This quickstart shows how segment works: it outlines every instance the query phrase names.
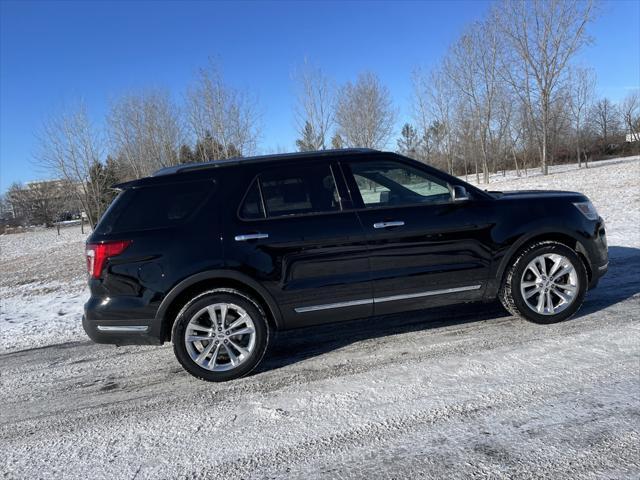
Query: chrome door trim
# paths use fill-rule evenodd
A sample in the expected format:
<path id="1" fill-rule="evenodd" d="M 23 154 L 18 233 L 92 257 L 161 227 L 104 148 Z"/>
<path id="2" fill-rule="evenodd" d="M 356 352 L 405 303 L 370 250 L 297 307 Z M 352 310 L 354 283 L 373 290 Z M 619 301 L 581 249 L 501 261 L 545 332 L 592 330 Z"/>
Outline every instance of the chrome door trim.
<path id="1" fill-rule="evenodd" d="M 97 328 L 99 331 L 114 332 L 145 332 L 150 328 L 147 326 L 108 326 L 98 325 Z"/>
<path id="2" fill-rule="evenodd" d="M 405 225 L 404 221 L 389 221 L 385 222 L 378 222 L 373 224 L 374 229 L 381 229 L 386 228 L 403 226 Z"/>
<path id="3" fill-rule="evenodd" d="M 319 305 L 304 307 L 297 307 L 293 310 L 297 313 L 303 313 L 322 310 L 340 308 L 371 304 L 375 303 L 373 299 L 364 299 L 362 300 L 358 300 Z"/>
<path id="4" fill-rule="evenodd" d="M 235 237 L 235 241 L 244 241 L 260 239 L 265 239 L 269 237 L 269 235 L 265 233 L 256 233 L 254 234 L 250 234 L 236 235 Z"/>
<path id="5" fill-rule="evenodd" d="M 297 313 L 301 313 L 354 306 L 380 303 L 438 295 L 455 293 L 480 289 L 481 284 L 467 286 L 448 288 L 449 289 L 432 290 L 414 293 L 375 298 L 319 305 L 304 307 L 297 307 L 293 309 Z"/>
<path id="6" fill-rule="evenodd" d="M 433 290 L 408 294 L 397 295 L 377 298 L 374 299 L 374 303 L 382 303 L 392 301 L 402 300 L 430 296 L 438 295 L 455 293 L 459 292 L 475 290 L 481 288 L 481 285 L 477 284 L 479 285 L 474 285 L 437 290 Z"/>

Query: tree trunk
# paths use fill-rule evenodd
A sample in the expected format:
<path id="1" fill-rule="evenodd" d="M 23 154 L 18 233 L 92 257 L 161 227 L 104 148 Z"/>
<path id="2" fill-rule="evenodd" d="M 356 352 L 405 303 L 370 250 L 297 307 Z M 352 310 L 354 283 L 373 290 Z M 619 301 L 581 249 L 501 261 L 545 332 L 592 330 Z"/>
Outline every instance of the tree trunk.
<path id="1" fill-rule="evenodd" d="M 468 168 L 468 159 L 466 155 L 464 155 L 464 163 L 465 177 L 465 181 L 469 182 L 468 181 L 468 173 L 469 169 Z"/>
<path id="2" fill-rule="evenodd" d="M 483 170 L 483 180 L 485 184 L 489 184 L 489 171 L 488 164 L 489 166 L 487 151 L 486 141 L 484 138 L 481 142 Z"/>
<path id="3" fill-rule="evenodd" d="M 581 168 L 581 156 L 579 144 L 577 144 L 576 149 L 577 152 L 577 156 L 579 168 Z"/>
<path id="4" fill-rule="evenodd" d="M 546 120 L 543 120 L 542 144 L 541 166 L 541 170 L 544 176 L 548 174 L 547 155 L 547 147 L 548 149 L 547 140 L 547 131 Z"/>
<path id="5" fill-rule="evenodd" d="M 476 157 L 474 157 L 475 171 L 476 179 L 476 181 L 479 185 L 480 181 L 478 165 L 478 161 Z"/>
<path id="6" fill-rule="evenodd" d="M 514 149 L 512 147 L 511 152 L 512 150 L 512 155 L 516 171 L 517 176 L 519 177 L 521 176 L 517 159 L 517 156 Z M 506 171 L 506 168 L 505 169 Z"/>

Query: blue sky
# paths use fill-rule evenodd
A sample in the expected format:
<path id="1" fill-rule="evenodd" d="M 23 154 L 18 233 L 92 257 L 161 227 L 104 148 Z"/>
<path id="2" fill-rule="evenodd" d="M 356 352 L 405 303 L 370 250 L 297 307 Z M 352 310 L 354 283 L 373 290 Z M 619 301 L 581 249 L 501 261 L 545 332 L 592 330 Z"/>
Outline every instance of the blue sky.
<path id="1" fill-rule="evenodd" d="M 399 123 L 409 119 L 410 73 L 416 66 L 433 67 L 468 22 L 481 18 L 489 3 L 482 1 L 368 2 L 95 2 L 13 2 L 0 0 L 0 192 L 16 181 L 25 181 L 48 176 L 34 165 L 33 156 L 37 149 L 37 133 L 46 117 L 83 97 L 95 122 L 102 122 L 111 100 L 121 94 L 149 87 L 169 89 L 179 102 L 196 70 L 212 57 L 217 59 L 229 84 L 255 92 L 260 102 L 263 122 L 261 150 L 294 149 L 295 135 L 292 113 L 293 99 L 291 73 L 306 57 L 339 83 L 354 79 L 360 71 L 373 70 L 389 88 L 400 113 Z M 604 2 L 600 16 L 590 30 L 595 42 L 580 55 L 579 62 L 597 70 L 599 93 L 617 101 L 640 82 L 640 0 Z"/>

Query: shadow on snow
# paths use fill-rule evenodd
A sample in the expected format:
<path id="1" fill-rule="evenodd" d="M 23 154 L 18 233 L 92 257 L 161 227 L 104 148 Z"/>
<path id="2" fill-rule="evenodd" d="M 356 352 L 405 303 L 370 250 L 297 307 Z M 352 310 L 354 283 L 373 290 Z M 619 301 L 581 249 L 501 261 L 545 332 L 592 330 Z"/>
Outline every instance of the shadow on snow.
<path id="1" fill-rule="evenodd" d="M 497 301 L 489 303 L 464 304 L 362 319 L 299 329 L 278 333 L 270 354 L 255 373 L 276 369 L 341 348 L 352 343 L 374 338 L 425 330 L 448 326 L 453 326 L 493 319 L 508 318 L 508 314 Z M 640 249 L 612 245 L 609 249 L 609 271 L 600 281 L 597 288 L 588 292 L 582 307 L 573 319 L 596 313 L 625 300 L 640 292 Z"/>

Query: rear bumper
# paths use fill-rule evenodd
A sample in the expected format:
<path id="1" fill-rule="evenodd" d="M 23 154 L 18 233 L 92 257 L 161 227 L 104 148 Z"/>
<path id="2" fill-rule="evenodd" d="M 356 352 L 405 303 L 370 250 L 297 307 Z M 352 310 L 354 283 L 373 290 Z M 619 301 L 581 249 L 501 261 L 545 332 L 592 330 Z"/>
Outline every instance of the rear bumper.
<path id="1" fill-rule="evenodd" d="M 127 322 L 119 321 L 103 321 L 97 322 L 89 320 L 85 314 L 82 322 L 84 330 L 87 334 L 94 342 L 103 344 L 126 345 L 161 345 L 162 343 L 158 338 L 150 334 L 152 326 L 146 325 L 141 321 L 132 320 Z"/>
<path id="2" fill-rule="evenodd" d="M 162 345 L 159 322 L 154 319 L 140 319 L 133 315 L 124 315 L 121 310 L 113 308 L 112 302 L 107 301 L 92 296 L 84 306 L 85 312 L 82 323 L 86 333 L 95 343 L 122 345 Z"/>

